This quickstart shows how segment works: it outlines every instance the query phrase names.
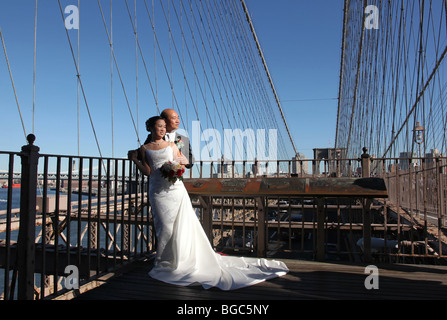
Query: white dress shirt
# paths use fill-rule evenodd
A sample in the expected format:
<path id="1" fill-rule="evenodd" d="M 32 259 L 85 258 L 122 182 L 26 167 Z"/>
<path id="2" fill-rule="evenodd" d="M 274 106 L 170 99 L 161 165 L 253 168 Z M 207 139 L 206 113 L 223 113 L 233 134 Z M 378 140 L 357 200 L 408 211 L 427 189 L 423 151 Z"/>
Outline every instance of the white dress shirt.
<path id="1" fill-rule="evenodd" d="M 166 131 L 165 138 L 166 136 L 166 141 L 175 142 L 175 131 L 169 133 L 167 132 Z"/>

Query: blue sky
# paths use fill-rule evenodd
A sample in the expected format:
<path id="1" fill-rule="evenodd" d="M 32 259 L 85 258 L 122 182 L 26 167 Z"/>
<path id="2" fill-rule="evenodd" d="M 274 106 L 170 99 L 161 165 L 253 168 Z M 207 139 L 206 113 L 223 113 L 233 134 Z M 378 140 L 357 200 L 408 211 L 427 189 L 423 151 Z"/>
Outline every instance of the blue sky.
<path id="1" fill-rule="evenodd" d="M 318 0 L 314 1 L 289 1 L 247 0 L 247 4 L 271 74 L 298 151 L 303 153 L 309 158 L 313 157 L 312 148 L 333 147 L 335 136 L 337 105 L 342 35 L 343 1 Z"/>
<path id="2" fill-rule="evenodd" d="M 342 32 L 343 4 L 341 0 L 315 0 L 311 1 L 293 0 L 246 0 L 267 63 L 297 149 L 312 159 L 312 148 L 334 146 Z M 77 113 L 76 74 L 57 1 L 39 1 L 38 10 L 37 58 L 36 71 L 36 112 L 35 125 L 36 143 L 41 149 L 41 153 L 77 155 Z M 99 138 L 103 155 L 111 157 L 110 108 L 110 80 L 99 81 L 110 74 L 110 54 L 105 31 L 96 1 L 81 0 L 81 19 L 80 23 L 81 50 L 80 71 L 96 131 Z M 34 0 L 18 0 L 0 2 L 0 21 L 20 106 L 27 133 L 32 133 L 34 22 Z M 19 151 L 25 140 L 2 46 L 0 48 L 0 127 L 3 133 L 0 142 L 0 150 Z M 116 50 L 119 66 L 127 87 L 127 93 L 132 106 L 135 102 L 134 47 L 131 26 L 126 12 L 120 12 L 119 0 L 114 0 L 114 46 L 128 49 L 131 59 L 127 59 L 123 50 Z M 114 117 L 114 157 L 125 157 L 128 150 L 137 145 L 130 115 L 119 82 L 118 73 L 114 70 L 114 105 L 116 109 Z M 97 155 L 98 153 L 83 99 L 81 94 L 80 108 L 81 120 L 80 155 Z M 139 101 L 143 104 L 150 99 L 150 89 L 141 68 L 139 74 Z M 133 114 L 142 140 L 145 136 L 144 123 L 148 113 L 155 113 L 154 109 L 145 110 Z M 159 88 L 160 104 L 169 103 L 171 99 L 168 93 L 163 99 L 163 89 Z M 62 6 L 77 5 L 76 0 L 62 0 Z M 76 31 L 69 31 L 72 41 L 76 41 Z M 101 1 L 106 9 L 108 1 Z M 107 22 L 109 12 L 105 10 Z M 146 35 L 141 34 L 141 42 Z"/>

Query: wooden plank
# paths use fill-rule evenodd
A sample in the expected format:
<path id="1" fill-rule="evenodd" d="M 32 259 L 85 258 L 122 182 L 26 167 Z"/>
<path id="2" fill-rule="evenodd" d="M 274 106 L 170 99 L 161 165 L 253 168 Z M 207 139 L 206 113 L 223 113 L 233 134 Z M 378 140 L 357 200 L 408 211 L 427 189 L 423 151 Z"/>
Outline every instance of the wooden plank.
<path id="1" fill-rule="evenodd" d="M 282 260 L 288 265 L 290 272 L 285 276 L 269 280 L 257 285 L 232 291 L 224 291 L 214 288 L 205 290 L 200 286 L 181 287 L 168 284 L 153 279 L 147 274 L 152 266 L 150 262 L 141 262 L 135 263 L 129 272 L 113 278 L 107 283 L 81 295 L 78 299 L 84 300 L 95 299 L 118 299 L 171 300 L 175 299 L 186 300 L 263 300 L 328 299 L 444 299 L 447 295 L 447 266 L 387 264 L 378 265 L 379 275 L 379 290 L 367 290 L 364 285 L 364 281 L 369 274 L 364 274 L 365 266 L 349 264 L 294 260 Z"/>

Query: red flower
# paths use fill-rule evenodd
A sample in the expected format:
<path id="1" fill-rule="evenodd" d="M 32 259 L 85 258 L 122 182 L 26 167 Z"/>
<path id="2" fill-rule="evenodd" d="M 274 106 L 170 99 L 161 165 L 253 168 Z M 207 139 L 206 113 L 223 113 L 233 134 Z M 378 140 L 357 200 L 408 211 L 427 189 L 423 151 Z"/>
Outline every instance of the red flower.
<path id="1" fill-rule="evenodd" d="M 174 162 L 169 161 L 164 164 L 163 164 L 161 168 L 161 172 L 162 176 L 172 183 L 174 183 L 178 180 L 183 180 L 183 176 L 182 176 L 185 171 L 179 164 Z"/>

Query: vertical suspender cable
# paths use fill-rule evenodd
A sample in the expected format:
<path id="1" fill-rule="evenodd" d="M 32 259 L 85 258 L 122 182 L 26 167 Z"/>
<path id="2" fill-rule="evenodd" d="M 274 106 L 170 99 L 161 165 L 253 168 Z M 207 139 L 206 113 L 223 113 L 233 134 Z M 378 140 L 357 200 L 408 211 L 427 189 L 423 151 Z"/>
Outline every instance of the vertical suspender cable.
<path id="1" fill-rule="evenodd" d="M 170 16 L 170 3 L 168 0 L 167 5 L 167 10 L 168 14 L 167 15 L 168 17 L 167 22 L 169 34 L 169 47 L 170 67 L 170 77 L 172 80 L 170 83 L 171 87 L 172 97 L 171 98 L 172 102 L 171 108 L 174 109 L 174 97 L 173 78 L 173 72 L 172 53 L 172 34 Z"/>
<path id="2" fill-rule="evenodd" d="M 180 27 L 182 38 L 182 62 L 184 66 L 185 64 L 185 38 L 183 28 L 183 12 L 184 10 L 182 5 L 181 12 L 181 18 Z M 187 96 L 187 88 L 186 77 L 182 77 L 184 78 L 184 90 L 185 104 L 186 124 L 186 129 L 189 133 L 188 111 Z"/>
<path id="3" fill-rule="evenodd" d="M 113 8 L 113 0 L 110 0 L 110 41 L 109 43 L 110 47 L 111 67 L 111 130 L 112 150 L 112 157 L 114 157 L 114 123 L 113 96 Z"/>
<path id="4" fill-rule="evenodd" d="M 33 122 L 32 129 L 33 135 L 35 132 L 35 93 L 36 73 L 36 58 L 37 38 L 37 4 L 38 0 L 36 0 L 35 3 L 35 17 L 34 36 L 34 52 L 33 71 Z"/>
<path id="5" fill-rule="evenodd" d="M 361 34 L 360 38 L 359 47 L 357 58 L 357 64 L 354 89 L 353 95 L 353 99 L 350 117 L 349 128 L 347 134 L 346 152 L 349 152 L 350 143 L 355 112 L 358 92 L 359 81 L 361 74 L 362 51 L 363 45 L 365 32 L 365 23 L 364 25 L 365 17 L 365 13 L 363 10 L 362 14 L 361 25 L 359 29 Z M 367 7 L 366 6 L 366 0 L 363 0 L 363 8 Z"/>
<path id="6" fill-rule="evenodd" d="M 279 97 L 278 97 L 270 74 L 264 57 L 257 37 L 247 8 L 244 0 L 240 0 L 242 5 L 253 36 L 260 56 L 265 70 L 270 84 L 281 115 L 290 139 L 292 145 L 294 150 L 294 153 L 297 154 L 297 150 L 287 124 L 282 108 L 280 102 Z"/>
<path id="7" fill-rule="evenodd" d="M 137 122 L 137 130 L 139 133 L 139 109 L 138 90 L 138 42 L 137 23 L 137 7 L 136 0 L 134 2 L 135 26 L 135 59 L 136 79 L 136 102 L 137 116 L 136 114 Z"/>
<path id="8" fill-rule="evenodd" d="M 80 60 L 79 56 L 80 38 L 80 32 L 78 27 L 77 32 L 77 67 L 78 65 L 77 72 L 77 146 L 78 156 L 80 156 L 80 111 L 79 104 L 80 106 L 79 100 L 80 102 L 79 95 L 79 87 L 80 83 L 79 64 Z M 78 0 L 78 11 L 80 7 L 80 0 Z"/>
<path id="9" fill-rule="evenodd" d="M 141 46 L 140 45 L 138 37 L 135 38 L 136 46 L 136 50 L 139 51 L 141 60 L 142 60 L 143 66 L 147 76 L 149 84 L 155 100 L 156 100 L 156 104 L 158 107 L 157 96 L 156 92 L 154 92 L 154 89 L 152 83 L 151 78 L 148 71 L 147 65 L 145 61 Z M 130 10 L 126 0 L 125 1 L 126 7 L 129 17 L 135 35 L 137 33 L 137 29 L 132 18 Z M 137 106 L 137 111 L 139 111 L 139 106 Z M 117 65 L 118 74 L 119 74 L 119 70 Z M 136 52 L 136 57 L 138 57 L 138 55 Z"/>
<path id="10" fill-rule="evenodd" d="M 111 50 L 114 64 L 116 66 L 118 74 L 123 91 L 123 92 L 126 102 L 130 115 L 135 133 L 137 137 L 138 146 L 140 146 L 141 145 L 138 131 L 137 130 L 135 122 L 133 115 L 124 85 L 120 70 L 117 63 L 115 53 L 114 55 L 114 50 Z M 98 5 L 106 33 L 109 43 L 111 43 L 109 30 L 108 29 L 105 20 L 101 4 L 100 5 L 100 0 L 97 0 Z M 127 0 L 126 3 L 126 7 L 128 7 L 127 4 Z"/>
<path id="11" fill-rule="evenodd" d="M 83 95 L 84 100 L 85 104 L 88 114 L 92 129 L 100 156 L 102 159 L 102 154 L 99 143 L 93 123 L 93 122 L 89 108 L 86 97 L 82 82 L 80 79 L 79 71 L 79 67 L 76 60 L 73 48 L 70 37 L 69 36 L 68 31 L 65 27 L 66 34 L 74 64 L 76 69 L 79 81 L 80 89 Z M 58 3 L 63 23 L 65 19 L 64 14 L 60 0 L 58 0 Z"/>
<path id="12" fill-rule="evenodd" d="M 155 23 L 150 23 L 152 24 L 153 34 L 154 54 L 154 64 L 155 84 L 155 99 L 157 111 L 157 114 L 161 113 L 160 112 L 158 102 L 158 93 L 157 76 L 157 72 L 156 53 L 156 38 Z M 155 9 L 154 0 L 152 0 L 152 16 L 156 17 L 155 16 Z"/>
<path id="13" fill-rule="evenodd" d="M 344 57 L 346 46 L 347 21 L 348 17 L 347 11 L 348 9 L 348 0 L 344 0 L 344 6 L 342 34 L 341 56 L 340 63 L 339 85 L 338 102 L 337 115 L 336 126 L 335 139 L 335 143 L 334 147 L 337 148 L 339 145 L 339 135 L 340 115 L 341 115 L 340 111 L 342 100 L 342 93 L 344 72 Z"/>
<path id="14" fill-rule="evenodd" d="M 0 29 L 0 36 L 7 64 L 10 77 L 15 97 L 16 102 L 18 109 L 19 114 L 21 121 L 22 126 L 25 138 L 26 141 L 26 136 L 27 136 L 23 119 L 21 112 L 19 103 L 15 87 L 9 61 L 3 36 L 1 29 L 1 26 Z"/>

